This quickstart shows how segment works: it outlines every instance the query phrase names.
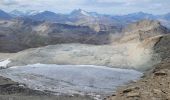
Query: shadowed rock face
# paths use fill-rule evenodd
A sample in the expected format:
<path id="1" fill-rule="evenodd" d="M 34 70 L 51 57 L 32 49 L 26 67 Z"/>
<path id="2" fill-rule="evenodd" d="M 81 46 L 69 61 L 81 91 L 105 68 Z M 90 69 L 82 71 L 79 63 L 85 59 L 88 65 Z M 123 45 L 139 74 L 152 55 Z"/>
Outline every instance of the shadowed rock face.
<path id="1" fill-rule="evenodd" d="M 163 61 L 165 59 L 170 59 L 170 35 L 165 35 L 167 36 L 163 36 L 160 40 L 155 46 L 154 49 L 156 53 L 159 53 Z"/>
<path id="2" fill-rule="evenodd" d="M 76 43 L 95 44 L 106 44 L 110 42 L 109 37 L 110 36 L 108 32 L 100 31 L 101 32 L 96 32 L 86 26 L 77 26 L 62 24 L 52 23 L 39 21 L 35 21 L 27 19 L 17 19 L 15 20 L 10 20 L 12 21 L 6 20 L 1 20 L 0 23 L 0 52 L 16 52 L 29 48 L 42 46 L 54 44 L 67 43 Z"/>

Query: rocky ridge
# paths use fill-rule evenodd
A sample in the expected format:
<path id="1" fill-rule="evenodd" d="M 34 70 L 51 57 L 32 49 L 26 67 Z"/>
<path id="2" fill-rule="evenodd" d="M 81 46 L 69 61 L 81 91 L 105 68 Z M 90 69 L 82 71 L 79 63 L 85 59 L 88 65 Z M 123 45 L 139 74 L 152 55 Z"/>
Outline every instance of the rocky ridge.
<path id="1" fill-rule="evenodd" d="M 141 20 L 141 21 L 128 25 L 123 31 L 124 35 L 122 39 L 121 38 L 121 42 L 134 41 L 142 41 L 155 36 L 168 34 L 170 32 L 169 29 L 168 29 L 162 25 L 159 21 L 151 20 Z"/>

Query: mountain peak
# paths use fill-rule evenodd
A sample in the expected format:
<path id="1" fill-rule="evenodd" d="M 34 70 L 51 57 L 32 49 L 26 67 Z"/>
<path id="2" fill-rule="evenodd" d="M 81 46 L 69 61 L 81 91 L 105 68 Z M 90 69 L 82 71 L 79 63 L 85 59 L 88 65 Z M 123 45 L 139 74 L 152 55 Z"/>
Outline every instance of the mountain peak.
<path id="1" fill-rule="evenodd" d="M 6 12 L 0 9 L 0 13 L 6 13 Z"/>
<path id="2" fill-rule="evenodd" d="M 152 17 L 154 16 L 151 14 L 140 11 L 141 12 L 139 12 L 128 14 L 128 16 L 132 16 L 143 17 L 145 16 Z"/>
<path id="3" fill-rule="evenodd" d="M 15 16 L 24 16 L 26 14 L 23 12 L 18 10 L 14 10 L 9 13 Z"/>
<path id="4" fill-rule="evenodd" d="M 141 11 L 139 12 L 136 13 L 138 14 L 149 14 Z"/>
<path id="5" fill-rule="evenodd" d="M 81 9 L 77 9 L 71 12 L 72 15 L 79 15 L 90 16 L 89 12 L 85 11 Z"/>
<path id="6" fill-rule="evenodd" d="M 21 11 L 16 9 L 12 11 L 9 13 L 15 16 L 26 16 L 35 15 L 41 12 L 35 10 L 31 10 Z"/>
<path id="7" fill-rule="evenodd" d="M 44 11 L 37 14 L 44 15 L 49 15 L 47 16 L 51 15 L 49 16 L 53 15 L 56 15 L 56 13 L 49 11 Z"/>

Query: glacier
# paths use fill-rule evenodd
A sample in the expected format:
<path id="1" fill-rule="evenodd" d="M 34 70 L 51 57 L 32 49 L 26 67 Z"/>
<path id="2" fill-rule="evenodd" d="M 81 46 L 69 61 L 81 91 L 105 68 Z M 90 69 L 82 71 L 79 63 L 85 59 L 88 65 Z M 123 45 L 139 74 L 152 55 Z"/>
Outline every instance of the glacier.
<path id="1" fill-rule="evenodd" d="M 109 95 L 113 93 L 118 86 L 121 86 L 128 82 L 136 80 L 140 78 L 143 74 L 140 72 L 133 70 L 127 69 L 111 68 L 103 66 L 87 65 L 65 65 L 45 64 L 32 64 L 34 65 L 18 66 L 14 66 L 7 69 L 0 70 L 0 75 L 11 79 L 17 82 L 25 84 L 30 88 L 32 89 L 44 91 L 50 91 L 55 94 L 58 95 L 62 94 L 73 95 L 75 94 L 86 95 L 100 96 Z"/>

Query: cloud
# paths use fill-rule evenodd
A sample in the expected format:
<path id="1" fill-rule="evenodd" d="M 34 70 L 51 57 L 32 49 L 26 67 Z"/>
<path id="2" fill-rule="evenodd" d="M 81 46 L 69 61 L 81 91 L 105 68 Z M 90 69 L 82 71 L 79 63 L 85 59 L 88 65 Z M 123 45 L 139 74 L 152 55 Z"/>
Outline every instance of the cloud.
<path id="1" fill-rule="evenodd" d="M 0 5 L 11 6 L 9 5 L 14 5 L 18 4 L 18 2 L 14 0 L 1 0 L 0 3 Z"/>
<path id="2" fill-rule="evenodd" d="M 120 6 L 125 5 L 123 4 L 125 3 L 116 1 L 110 0 L 112 1 L 108 0 L 90 0 L 92 1 L 87 1 L 86 0 L 85 5 L 89 6 L 100 7 L 107 7 Z"/>
<path id="3" fill-rule="evenodd" d="M 54 11 L 58 13 L 67 13 L 75 9 L 81 8 L 82 9 L 89 11 L 96 11 L 100 13 L 111 14 L 124 14 L 141 11 L 145 12 L 158 14 L 162 13 L 166 13 L 169 12 L 170 6 L 169 7 L 170 1 L 170 0 L 0 0 L 0 9 L 11 10 L 17 9 L 24 10 L 47 10 Z"/>

